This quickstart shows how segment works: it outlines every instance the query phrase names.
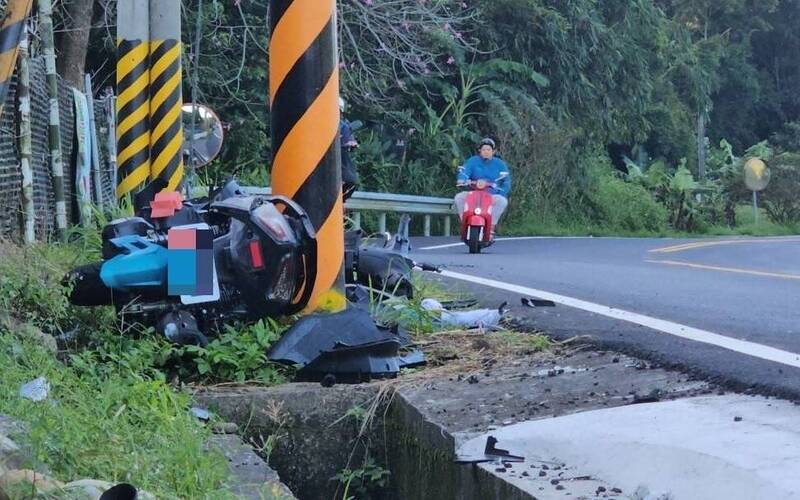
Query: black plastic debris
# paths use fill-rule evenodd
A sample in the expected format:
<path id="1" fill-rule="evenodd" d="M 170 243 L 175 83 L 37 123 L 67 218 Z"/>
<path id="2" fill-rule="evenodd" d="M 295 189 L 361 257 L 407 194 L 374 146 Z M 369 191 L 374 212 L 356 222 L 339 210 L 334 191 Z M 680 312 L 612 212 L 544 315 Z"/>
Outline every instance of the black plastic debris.
<path id="1" fill-rule="evenodd" d="M 508 450 L 497 448 L 498 440 L 492 436 L 488 436 L 483 454 L 467 455 L 457 455 L 455 463 L 483 463 L 487 462 L 500 461 L 508 463 L 515 463 L 524 462 L 525 458 L 521 456 L 512 455 Z"/>
<path id="2" fill-rule="evenodd" d="M 422 366 L 426 364 L 425 354 L 420 350 L 417 349 L 409 352 L 399 358 L 399 362 L 400 368 L 413 368 Z"/>
<path id="3" fill-rule="evenodd" d="M 115 486 L 104 492 L 99 498 L 99 500 L 135 500 L 139 497 L 137 489 L 133 486 L 129 484 L 122 483 Z"/>
<path id="4" fill-rule="evenodd" d="M 523 297 L 521 300 L 522 305 L 533 308 L 540 307 L 554 307 L 556 306 L 555 302 L 547 300 L 529 298 Z"/>
<path id="5" fill-rule="evenodd" d="M 401 343 L 400 339 L 389 329 L 378 327 L 367 311 L 354 308 L 340 313 L 308 316 L 301 319 L 283 335 L 268 353 L 268 358 L 276 362 L 298 366 L 298 380 L 319 382 L 328 375 L 333 375 L 337 383 L 346 382 L 361 382 L 376 378 L 396 377 L 400 368 L 400 360 L 398 353 Z"/>

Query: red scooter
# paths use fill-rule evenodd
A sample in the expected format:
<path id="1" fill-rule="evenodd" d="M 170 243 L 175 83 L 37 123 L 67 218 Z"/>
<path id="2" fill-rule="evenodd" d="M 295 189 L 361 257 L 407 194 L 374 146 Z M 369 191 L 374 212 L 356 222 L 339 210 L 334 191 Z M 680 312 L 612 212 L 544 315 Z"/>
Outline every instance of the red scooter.
<path id="1" fill-rule="evenodd" d="M 490 191 L 502 177 L 493 182 L 485 180 L 470 181 L 468 185 L 471 189 L 465 198 L 464 211 L 461 218 L 461 237 L 463 242 L 467 244 L 470 254 L 480 253 L 482 249 L 493 244 L 492 235 L 493 230 L 492 213 L 493 198 Z"/>

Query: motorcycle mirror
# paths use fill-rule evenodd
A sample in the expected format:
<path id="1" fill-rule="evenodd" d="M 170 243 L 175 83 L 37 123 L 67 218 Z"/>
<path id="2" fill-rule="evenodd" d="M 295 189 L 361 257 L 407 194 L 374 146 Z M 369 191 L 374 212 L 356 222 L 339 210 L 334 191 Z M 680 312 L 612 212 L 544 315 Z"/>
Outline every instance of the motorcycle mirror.
<path id="1" fill-rule="evenodd" d="M 221 120 L 211 109 L 203 105 L 184 104 L 182 108 L 182 122 L 184 133 L 184 139 L 183 148 L 184 156 L 195 169 L 208 165 L 218 156 L 221 151 L 224 138 L 224 129 Z"/>
<path id="2" fill-rule="evenodd" d="M 356 131 L 364 127 L 364 123 L 360 120 L 358 120 L 350 122 L 350 126 L 352 131 Z"/>

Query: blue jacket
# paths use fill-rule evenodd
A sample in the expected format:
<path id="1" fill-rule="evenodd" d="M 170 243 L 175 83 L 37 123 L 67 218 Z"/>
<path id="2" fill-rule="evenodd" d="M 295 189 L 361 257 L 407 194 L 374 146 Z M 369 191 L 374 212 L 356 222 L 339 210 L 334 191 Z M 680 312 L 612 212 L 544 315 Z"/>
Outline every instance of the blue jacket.
<path id="1" fill-rule="evenodd" d="M 508 197 L 511 189 L 511 173 L 506 163 L 502 160 L 496 157 L 489 161 L 483 160 L 480 156 L 476 155 L 470 158 L 465 162 L 464 166 L 460 168 L 457 178 L 459 182 L 466 182 L 472 180 L 485 180 L 496 183 L 494 188 L 490 190 L 492 194 L 497 194 Z M 496 181 L 504 172 L 507 176 L 497 182 Z"/>

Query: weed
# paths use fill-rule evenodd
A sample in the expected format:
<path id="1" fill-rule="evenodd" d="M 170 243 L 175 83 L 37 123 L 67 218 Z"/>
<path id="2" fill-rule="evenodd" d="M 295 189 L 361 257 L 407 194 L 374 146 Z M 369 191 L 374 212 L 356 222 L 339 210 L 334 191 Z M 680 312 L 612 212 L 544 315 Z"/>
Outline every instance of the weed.
<path id="1" fill-rule="evenodd" d="M 256 381 L 263 384 L 272 385 L 285 382 L 288 369 L 267 360 L 266 353 L 272 343 L 279 339 L 284 329 L 280 324 L 268 318 L 250 326 L 238 329 L 227 326 L 222 334 L 213 340 L 204 348 L 192 346 L 186 347 L 185 351 L 194 355 L 198 373 L 208 382 L 224 382 L 231 381 L 242 383 L 249 381 Z"/>
<path id="2" fill-rule="evenodd" d="M 344 485 L 343 500 L 349 500 L 353 499 L 366 500 L 372 498 L 377 492 L 386 487 L 390 475 L 389 471 L 375 463 L 373 457 L 367 457 L 364 464 L 358 469 L 345 469 L 339 472 L 334 478 Z"/>

